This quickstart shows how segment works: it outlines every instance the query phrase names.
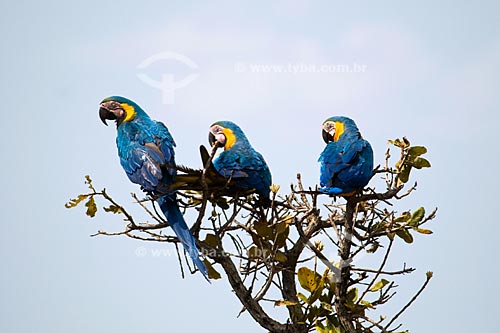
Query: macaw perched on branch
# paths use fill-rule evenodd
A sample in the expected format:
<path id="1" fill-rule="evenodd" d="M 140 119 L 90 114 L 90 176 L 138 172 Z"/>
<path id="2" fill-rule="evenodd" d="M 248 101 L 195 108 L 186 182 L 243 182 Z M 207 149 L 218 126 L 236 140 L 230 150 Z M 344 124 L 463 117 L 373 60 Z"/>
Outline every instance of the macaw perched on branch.
<path id="1" fill-rule="evenodd" d="M 247 138 L 239 126 L 230 121 L 218 121 L 210 126 L 209 135 L 209 141 L 212 146 L 217 145 L 224 148 L 224 151 L 213 161 L 213 165 L 220 175 L 229 181 L 229 188 L 231 192 L 250 193 L 254 192 L 258 194 L 260 200 L 263 205 L 269 205 L 270 202 L 269 197 L 272 180 L 270 171 L 262 155 L 258 152 L 254 150 Z M 205 158 L 202 149 L 202 159 L 205 161 L 207 154 L 205 150 Z"/>
<path id="2" fill-rule="evenodd" d="M 320 177 L 320 192 L 331 195 L 348 196 L 352 195 L 356 192 L 362 190 L 368 183 L 372 176 L 373 170 L 373 152 L 370 143 L 363 139 L 354 121 L 348 117 L 336 116 L 327 119 L 322 126 L 322 135 L 324 140 L 327 145 L 318 160 L 321 164 Z"/>
<path id="3" fill-rule="evenodd" d="M 105 99 L 100 103 L 99 115 L 104 124 L 107 125 L 106 120 L 116 120 L 117 130 L 117 137 L 116 141 L 121 165 L 132 182 L 140 185 L 146 191 L 157 197 L 156 201 L 172 229 L 197 267 L 209 282 L 206 265 L 201 261 L 195 240 L 188 227 L 178 206 L 175 192 L 169 188 L 176 173 L 175 169 L 168 166 L 175 166 L 174 151 L 175 143 L 166 126 L 162 123 L 151 119 L 142 108 L 132 101 L 123 97 L 113 96 Z"/>

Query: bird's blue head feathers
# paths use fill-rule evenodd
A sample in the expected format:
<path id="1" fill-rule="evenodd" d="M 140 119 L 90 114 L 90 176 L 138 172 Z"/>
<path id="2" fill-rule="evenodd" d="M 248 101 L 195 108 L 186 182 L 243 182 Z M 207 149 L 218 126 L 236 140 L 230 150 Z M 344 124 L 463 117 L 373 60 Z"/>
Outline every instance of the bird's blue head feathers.
<path id="1" fill-rule="evenodd" d="M 348 117 L 342 116 L 334 116 L 325 120 L 322 125 L 322 135 L 324 140 L 327 144 L 330 142 L 335 142 L 344 137 L 360 136 L 359 131 L 354 121 Z"/>
<path id="2" fill-rule="evenodd" d="M 131 100 L 121 96 L 111 96 L 106 98 L 100 103 L 100 107 L 99 114 L 101 119 L 103 123 L 107 125 L 106 120 L 116 120 L 117 126 L 123 123 L 142 117 L 148 117 L 144 110 L 137 104 Z"/>
<path id="3" fill-rule="evenodd" d="M 238 143 L 247 143 L 248 145 L 248 140 L 243 132 L 239 126 L 234 123 L 230 121 L 219 121 L 214 123 L 210 126 L 209 141 L 212 146 L 215 142 L 216 143 L 224 147 L 226 150 L 231 148 L 234 145 Z"/>

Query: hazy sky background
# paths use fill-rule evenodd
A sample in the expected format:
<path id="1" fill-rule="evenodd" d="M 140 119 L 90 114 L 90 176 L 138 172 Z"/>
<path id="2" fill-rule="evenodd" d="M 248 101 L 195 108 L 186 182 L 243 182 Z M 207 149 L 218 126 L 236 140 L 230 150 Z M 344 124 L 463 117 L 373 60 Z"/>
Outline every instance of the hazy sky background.
<path id="1" fill-rule="evenodd" d="M 166 123 L 177 142 L 177 162 L 188 165 L 199 166 L 198 145 L 206 144 L 208 126 L 216 120 L 230 119 L 241 125 L 253 144 L 265 157 L 273 173 L 273 180 L 286 189 L 300 171 L 307 186 L 315 186 L 318 176 L 317 158 L 324 145 L 320 135 L 321 122 L 332 115 L 350 115 L 374 148 L 376 164 L 383 162 L 387 139 L 407 135 L 413 143 L 427 146 L 433 167 L 413 175 L 420 185 L 414 196 L 398 205 L 399 210 L 439 206 L 438 218 L 427 226 L 435 232 L 430 236 L 417 236 L 412 247 L 400 242 L 390 267 L 400 267 L 404 261 L 418 270 L 400 283 L 400 298 L 387 308 L 388 316 L 396 312 L 425 279 L 425 270 L 436 273 L 428 289 L 401 319 L 412 332 L 488 332 L 498 311 L 499 229 L 496 215 L 499 181 L 492 174 L 498 170 L 500 59 L 499 2 L 420 1 L 416 2 L 384 1 L 359 3 L 280 1 L 237 3 L 226 1 L 205 3 L 160 1 L 71 2 L 49 1 L 3 2 L 0 6 L 2 49 L 0 56 L 2 104 L 1 139 L 3 192 L 1 217 L 0 332 L 159 332 L 164 331 L 263 332 L 246 313 L 237 319 L 240 306 L 224 279 L 208 285 L 199 274 L 181 279 L 175 257 L 136 257 L 136 248 L 167 249 L 163 244 L 146 244 L 126 238 L 89 238 L 97 229 L 121 230 L 119 218 L 102 214 L 90 221 L 81 209 L 65 210 L 63 205 L 70 197 L 86 191 L 83 176 L 91 173 L 98 188 L 105 186 L 120 202 L 131 203 L 129 193 L 139 189 L 129 182 L 118 163 L 113 126 L 103 127 L 98 117 L 98 103 L 106 96 L 117 94 L 132 98 L 153 117 Z M 253 65 L 365 66 L 364 73 L 274 73 L 252 72 Z M 175 81 L 196 73 L 198 77 L 186 86 L 175 91 L 175 104 L 162 104 L 161 92 L 137 78 L 141 72 L 158 81 L 165 74 L 174 74 Z M 189 58 L 198 67 L 193 69 L 174 59 L 160 61 L 143 70 L 136 67 L 144 60 L 166 50 Z"/>

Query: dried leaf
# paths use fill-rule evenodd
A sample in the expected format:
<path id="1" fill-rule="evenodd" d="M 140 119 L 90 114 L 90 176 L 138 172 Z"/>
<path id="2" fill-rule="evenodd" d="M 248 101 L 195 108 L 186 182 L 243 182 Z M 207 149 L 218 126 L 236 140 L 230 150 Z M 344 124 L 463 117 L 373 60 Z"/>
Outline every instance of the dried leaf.
<path id="1" fill-rule="evenodd" d="M 432 234 L 433 232 L 431 230 L 422 228 L 412 228 L 416 231 L 422 234 Z"/>
<path id="2" fill-rule="evenodd" d="M 121 207 L 115 205 L 111 205 L 108 207 L 103 207 L 104 211 L 106 212 L 110 212 L 115 214 L 119 214 L 123 213 Z"/>
<path id="3" fill-rule="evenodd" d="M 93 192 L 97 192 L 96 191 L 92 184 L 92 180 L 90 176 L 88 175 L 86 175 L 85 178 L 86 179 L 85 184 L 87 184 L 90 190 L 92 190 Z"/>
<path id="4" fill-rule="evenodd" d="M 312 293 L 313 292 L 317 289 L 319 285 L 321 280 L 321 276 L 317 273 L 306 267 L 301 267 L 298 271 L 298 279 L 301 286 L 306 290 Z"/>
<path id="5" fill-rule="evenodd" d="M 280 189 L 280 185 L 272 184 L 270 187 L 271 192 L 276 193 L 274 194 L 278 193 L 279 189 Z"/>
<path id="6" fill-rule="evenodd" d="M 69 202 L 65 203 L 65 207 L 69 209 L 69 208 L 73 208 L 77 206 L 85 199 L 89 196 L 87 195 L 80 194 L 77 198 L 71 198 Z"/>
<path id="7" fill-rule="evenodd" d="M 85 205 L 87 208 L 86 215 L 87 215 L 92 218 L 95 217 L 96 211 L 97 213 L 97 207 L 95 201 L 94 196 L 90 196 L 89 199 Z"/>
<path id="8" fill-rule="evenodd" d="M 280 301 L 275 301 L 274 306 L 287 306 L 298 305 L 298 303 L 294 301 L 282 300 L 278 300 Z"/>

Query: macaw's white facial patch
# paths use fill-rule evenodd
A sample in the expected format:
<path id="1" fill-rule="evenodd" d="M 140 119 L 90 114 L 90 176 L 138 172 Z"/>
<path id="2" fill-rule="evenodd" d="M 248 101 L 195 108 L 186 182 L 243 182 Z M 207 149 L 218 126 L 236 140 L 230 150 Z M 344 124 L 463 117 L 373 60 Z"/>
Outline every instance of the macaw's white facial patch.
<path id="1" fill-rule="evenodd" d="M 331 121 L 327 121 L 323 123 L 322 129 L 327 133 L 333 137 L 334 137 L 335 133 L 335 127 L 336 129 L 335 122 Z"/>
<path id="2" fill-rule="evenodd" d="M 226 142 L 226 137 L 224 133 L 224 129 L 223 127 L 218 125 L 215 125 L 210 128 L 210 131 L 214 138 L 216 142 L 222 146 L 224 146 Z"/>

